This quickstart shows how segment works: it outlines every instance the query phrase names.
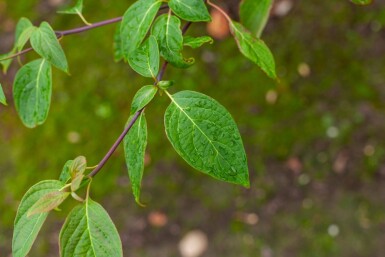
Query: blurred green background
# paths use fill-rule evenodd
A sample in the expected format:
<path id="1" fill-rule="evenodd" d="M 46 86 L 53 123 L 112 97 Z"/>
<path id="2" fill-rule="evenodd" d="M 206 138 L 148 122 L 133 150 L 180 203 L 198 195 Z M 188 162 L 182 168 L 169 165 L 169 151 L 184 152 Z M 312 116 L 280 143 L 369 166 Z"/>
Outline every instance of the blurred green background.
<path id="1" fill-rule="evenodd" d="M 167 96 L 159 96 L 146 110 L 149 128 L 149 140 L 141 199 L 147 206 L 143 208 L 135 204 L 131 192 L 121 147 L 92 183 L 91 196 L 108 210 L 118 229 L 124 245 L 125 256 L 150 257 L 184 256 L 179 249 L 180 242 L 189 232 L 199 230 L 207 241 L 207 248 L 201 256 L 321 257 L 328 256 L 351 257 L 384 257 L 385 245 L 385 10 L 383 0 L 366 7 L 356 6 L 347 1 L 300 1 L 278 0 L 263 37 L 274 54 L 281 82 L 278 86 L 238 53 L 234 40 L 229 37 L 197 50 L 187 49 L 185 55 L 195 57 L 197 64 L 187 70 L 168 69 L 165 78 L 176 82 L 172 92 L 185 89 L 200 91 L 218 100 L 230 111 L 239 126 L 248 155 L 251 183 L 250 190 L 214 180 L 188 167 L 167 142 L 163 126 L 163 113 L 168 104 Z M 13 78 L 18 66 L 14 63 L 8 75 L 1 74 L 0 78 L 10 103 L 8 107 L 0 106 L 0 256 L 11 256 L 12 225 L 19 201 L 28 188 L 40 180 L 57 178 L 65 161 L 80 155 L 86 156 L 90 165 L 97 164 L 120 133 L 128 117 L 131 99 L 137 90 L 152 81 L 138 76 L 123 63 L 114 64 L 112 40 L 116 25 L 111 25 L 81 34 L 66 37 L 62 41 L 70 66 L 71 77 L 55 69 L 53 99 L 48 120 L 44 125 L 31 130 L 23 127 L 13 107 L 11 88 Z M 55 29 L 62 30 L 81 26 L 81 20 L 75 16 L 56 15 L 55 11 L 64 3 L 60 0 L 0 0 L 0 53 L 7 52 L 13 43 L 13 30 L 18 19 L 24 15 L 37 24 L 44 19 L 50 21 Z M 51 214 L 31 252 L 30 257 L 58 256 L 58 233 L 67 213 L 76 203 L 71 199 L 62 207 L 63 211 Z M 119 16 L 128 8 L 130 1 L 100 1 L 85 1 L 85 16 L 92 22 Z M 196 36 L 207 34 L 205 24 L 195 24 L 187 34 Z M 222 1 L 223 6 L 236 18 L 238 1 Z M 34 53 L 24 56 L 23 62 L 36 58 Z"/>

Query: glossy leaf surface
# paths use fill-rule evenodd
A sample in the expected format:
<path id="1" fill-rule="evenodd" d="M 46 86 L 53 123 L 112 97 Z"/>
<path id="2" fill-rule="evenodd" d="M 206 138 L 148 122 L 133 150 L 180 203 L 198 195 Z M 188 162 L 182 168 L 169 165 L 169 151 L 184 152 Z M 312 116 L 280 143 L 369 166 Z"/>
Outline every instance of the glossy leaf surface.
<path id="1" fill-rule="evenodd" d="M 241 53 L 256 64 L 270 77 L 274 79 L 277 79 L 275 68 L 275 63 L 274 58 L 271 52 L 265 43 L 261 40 L 252 36 L 250 32 L 245 29 L 242 25 L 236 22 L 232 21 L 230 25 L 231 31 L 237 43 Z"/>
<path id="2" fill-rule="evenodd" d="M 111 219 L 108 214 L 101 205 L 88 198 L 84 203 L 74 208 L 68 216 L 61 230 L 59 238 L 60 244 L 60 256 L 63 257 L 83 256 L 92 257 L 122 257 L 123 255 L 121 242 L 117 231 Z"/>
<path id="3" fill-rule="evenodd" d="M 47 194 L 58 190 L 64 186 L 64 183 L 56 180 L 49 180 L 45 181 L 42 181 L 36 184 L 29 189 L 23 197 L 18 208 L 18 209 L 14 224 L 14 229 L 12 245 L 12 251 L 13 257 L 23 257 L 27 255 L 31 248 L 35 240 L 37 235 L 41 228 L 48 214 L 49 213 L 45 213 L 37 214 L 28 218 L 27 215 L 28 210 L 43 196 Z"/>
<path id="4" fill-rule="evenodd" d="M 206 6 L 205 7 L 204 1 L 200 0 L 170 0 L 168 3 L 172 11 L 181 18 L 188 21 L 196 22 L 203 21 L 207 22 L 211 20 L 211 18 Z"/>
<path id="5" fill-rule="evenodd" d="M 45 59 L 38 59 L 23 66 L 17 73 L 14 82 L 13 93 L 16 109 L 22 121 L 26 126 L 31 128 L 44 123 L 48 115 L 50 105 L 52 89 L 52 73 L 50 64 Z"/>
<path id="6" fill-rule="evenodd" d="M 41 56 L 53 65 L 64 72 L 68 72 L 68 65 L 66 57 L 62 48 L 57 38 L 55 33 L 51 27 L 47 22 L 42 22 L 39 28 L 34 31 L 31 36 L 30 40 L 32 48 Z"/>
<path id="7" fill-rule="evenodd" d="M 144 43 L 129 56 L 128 62 L 132 69 L 141 75 L 145 77 L 149 77 L 156 78 L 159 70 L 159 57 L 160 59 L 158 44 L 156 39 L 154 36 L 150 36 Z"/>
<path id="8" fill-rule="evenodd" d="M 144 166 L 145 151 L 147 143 L 147 123 L 144 114 L 143 112 L 127 134 L 124 139 L 124 146 L 125 158 L 132 189 L 136 202 L 141 205 L 140 200 L 141 182 L 143 176 Z M 129 120 L 133 119 L 131 116 Z"/>
<path id="9" fill-rule="evenodd" d="M 172 95 L 167 93 L 172 101 L 166 111 L 164 119 L 167 136 L 174 148 L 183 159 L 194 168 L 215 178 L 224 181 L 242 185 L 248 187 L 249 185 L 249 177 L 246 156 L 241 137 L 237 127 L 233 119 L 226 109 L 215 100 L 207 96 L 197 92 L 189 91 L 182 91 Z"/>
<path id="10" fill-rule="evenodd" d="M 240 15 L 241 23 L 254 35 L 259 38 L 266 24 L 269 17 L 271 8 L 274 0 L 243 0 L 240 5 Z"/>
<path id="11" fill-rule="evenodd" d="M 186 68 L 192 65 L 194 61 L 192 58 L 187 60 L 184 59 L 181 52 L 183 48 L 183 37 L 182 32 L 180 28 L 181 23 L 180 19 L 175 16 L 164 14 L 157 18 L 152 28 L 151 32 L 156 38 L 159 44 L 160 53 L 163 58 L 173 65 L 179 68 Z"/>
<path id="12" fill-rule="evenodd" d="M 126 59 L 138 48 L 145 37 L 161 5 L 161 1 L 157 0 L 139 0 L 129 7 L 125 13 L 122 20 L 120 28 L 120 34 L 122 45 L 123 53 Z"/>
<path id="13" fill-rule="evenodd" d="M 130 111 L 131 115 L 145 107 L 154 97 L 156 94 L 158 90 L 157 87 L 156 87 L 152 85 L 146 85 L 148 86 L 144 86 L 138 90 L 134 97 L 131 105 L 131 109 Z"/>

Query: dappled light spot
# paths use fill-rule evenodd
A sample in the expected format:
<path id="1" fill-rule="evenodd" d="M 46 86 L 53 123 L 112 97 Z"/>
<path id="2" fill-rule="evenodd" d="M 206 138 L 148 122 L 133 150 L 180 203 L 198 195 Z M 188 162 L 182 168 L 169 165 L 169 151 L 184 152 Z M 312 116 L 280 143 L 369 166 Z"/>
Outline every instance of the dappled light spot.
<path id="1" fill-rule="evenodd" d="M 202 255 L 204 253 L 208 246 L 208 239 L 206 235 L 206 234 L 199 230 L 194 230 L 189 232 L 183 237 L 179 243 L 179 250 L 182 256 L 183 257 L 198 257 Z"/>

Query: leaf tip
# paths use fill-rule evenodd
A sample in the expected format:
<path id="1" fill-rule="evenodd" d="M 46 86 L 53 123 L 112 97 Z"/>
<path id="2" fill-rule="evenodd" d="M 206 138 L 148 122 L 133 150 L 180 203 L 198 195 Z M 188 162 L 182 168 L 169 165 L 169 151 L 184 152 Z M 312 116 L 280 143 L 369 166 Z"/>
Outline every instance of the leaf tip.
<path id="1" fill-rule="evenodd" d="M 135 197 L 135 200 L 137 204 L 141 207 L 145 208 L 147 206 L 141 202 L 139 198 L 140 197 Z"/>

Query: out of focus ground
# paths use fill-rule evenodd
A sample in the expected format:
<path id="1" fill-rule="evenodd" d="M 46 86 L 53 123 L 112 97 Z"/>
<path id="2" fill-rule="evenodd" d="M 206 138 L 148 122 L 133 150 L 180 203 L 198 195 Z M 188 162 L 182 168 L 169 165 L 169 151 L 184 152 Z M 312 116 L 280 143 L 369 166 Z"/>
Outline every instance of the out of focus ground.
<path id="1" fill-rule="evenodd" d="M 202 257 L 233 257 L 237 256 L 288 257 L 381 257 L 385 250 L 385 12 L 383 0 L 364 8 L 345 1 L 284 1 L 286 5 L 277 9 L 262 37 L 274 53 L 281 82 L 278 86 L 238 53 L 234 40 L 228 38 L 186 54 L 196 58 L 196 65 L 188 70 L 169 69 L 165 77 L 176 81 L 173 91 L 185 89 L 200 91 L 217 99 L 230 111 L 239 126 L 248 155 L 251 180 L 250 190 L 216 181 L 189 168 L 167 142 L 163 127 L 163 114 L 169 100 L 160 96 L 146 111 L 149 127 L 149 141 L 142 200 L 148 206 L 144 208 L 135 205 L 130 189 L 121 147 L 93 182 L 91 197 L 103 204 L 115 222 L 123 240 L 125 256 L 140 257 L 161 257 L 182 256 L 177 246 L 186 235 L 207 239 L 207 248 Z M 62 40 L 70 65 L 71 77 L 55 69 L 53 100 L 48 120 L 44 125 L 32 130 L 24 128 L 16 115 L 11 98 L 11 81 L 18 65 L 14 64 L 8 76 L 0 76 L 10 103 L 9 107 L 0 107 L 0 256 L 10 256 L 12 225 L 19 201 L 26 190 L 39 180 L 57 178 L 65 161 L 84 154 L 92 165 L 100 160 L 122 129 L 129 113 L 130 101 L 137 89 L 151 81 L 142 79 L 131 71 L 126 64 L 113 62 L 112 40 L 115 24 L 79 35 L 68 37 Z M 7 52 L 12 44 L 14 25 L 22 15 L 38 24 L 41 20 L 50 20 L 56 29 L 67 29 L 82 25 L 77 16 L 56 16 L 55 11 L 60 1 L 0 0 L 0 53 Z M 66 213 L 75 205 L 70 200 L 61 211 L 50 216 L 31 253 L 30 257 L 57 256 L 57 237 Z M 86 1 L 85 15 L 92 22 L 122 15 L 129 4 L 125 1 Z M 203 35 L 207 33 L 203 23 L 191 28 L 190 35 Z M 236 3 L 228 2 L 230 11 L 235 11 Z M 26 59 L 32 59 L 35 55 L 29 54 Z M 202 233 L 188 233 L 198 230 Z"/>

